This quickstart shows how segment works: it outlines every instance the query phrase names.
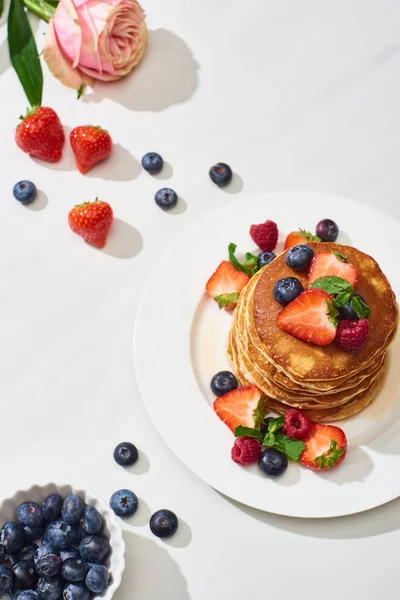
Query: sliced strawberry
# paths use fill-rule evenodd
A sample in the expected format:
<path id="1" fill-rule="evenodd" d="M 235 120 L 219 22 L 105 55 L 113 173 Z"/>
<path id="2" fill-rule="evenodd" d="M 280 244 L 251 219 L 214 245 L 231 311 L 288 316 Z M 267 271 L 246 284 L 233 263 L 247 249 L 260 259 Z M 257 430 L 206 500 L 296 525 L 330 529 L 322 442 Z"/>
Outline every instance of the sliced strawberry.
<path id="1" fill-rule="evenodd" d="M 319 289 L 310 289 L 303 292 L 293 301 L 289 304 L 278 314 L 277 321 L 278 327 L 299 338 L 305 341 L 320 345 L 326 345 L 332 342 L 336 335 L 336 318 L 337 310 L 333 308 L 333 302 L 331 296 L 324 291 Z"/>
<path id="2" fill-rule="evenodd" d="M 254 385 L 243 386 L 217 398 L 214 402 L 214 410 L 222 421 L 233 431 L 239 425 L 252 428 L 258 427 L 266 412 L 266 399 L 262 392 Z"/>
<path id="3" fill-rule="evenodd" d="M 315 281 L 320 278 L 328 276 L 337 276 L 349 282 L 354 287 L 357 281 L 357 272 L 354 266 L 349 263 L 346 257 L 337 252 L 322 252 L 315 255 L 311 263 L 309 271 L 308 281 L 310 286 Z"/>
<path id="4" fill-rule="evenodd" d="M 310 429 L 308 436 L 303 441 L 306 447 L 300 457 L 300 462 L 306 467 L 313 470 L 327 470 L 339 466 L 345 458 L 347 449 L 347 439 L 343 430 L 337 426 L 327 425 L 319 423 L 312 423 Z"/>
<path id="5" fill-rule="evenodd" d="M 235 307 L 240 293 L 247 284 L 250 279 L 248 275 L 243 272 L 236 270 L 229 261 L 223 261 L 208 281 L 206 285 L 206 292 L 218 303 L 220 308 L 225 308 L 229 310 Z"/>
<path id="6" fill-rule="evenodd" d="M 285 250 L 293 246 L 301 244 L 305 244 L 308 242 L 318 242 L 322 240 L 319 237 L 307 231 L 300 229 L 301 230 L 290 232 L 286 238 L 284 248 Z"/>

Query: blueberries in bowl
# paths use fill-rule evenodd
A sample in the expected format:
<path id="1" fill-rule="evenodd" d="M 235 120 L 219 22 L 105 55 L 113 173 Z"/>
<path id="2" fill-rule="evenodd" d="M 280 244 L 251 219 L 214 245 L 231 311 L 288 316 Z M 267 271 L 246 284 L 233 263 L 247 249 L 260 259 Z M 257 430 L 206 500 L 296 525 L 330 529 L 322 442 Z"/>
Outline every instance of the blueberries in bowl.
<path id="1" fill-rule="evenodd" d="M 275 300 L 279 303 L 283 305 L 287 305 L 298 297 L 304 290 L 303 286 L 299 280 L 293 277 L 286 277 L 278 280 L 275 284 L 273 290 L 273 295 Z"/>
<path id="2" fill-rule="evenodd" d="M 138 459 L 138 451 L 135 445 L 129 442 L 124 442 L 119 444 L 118 444 L 114 450 L 114 460 L 121 466 L 129 466 L 135 463 Z M 97 533 L 95 532 L 88 532 L 89 533 Z"/>
<path id="3" fill-rule="evenodd" d="M 238 382 L 234 374 L 229 371 L 222 371 L 213 376 L 211 383 L 211 389 L 214 394 L 219 397 L 237 388 L 238 386 Z"/>
<path id="4" fill-rule="evenodd" d="M 69 583 L 64 587 L 63 596 L 63 600 L 88 600 L 90 596 L 90 592 L 84 583 Z"/>
<path id="5" fill-rule="evenodd" d="M 34 502 L 26 502 L 17 507 L 17 517 L 19 521 L 22 525 L 27 526 L 33 528 L 38 528 L 42 526 L 44 522 L 44 517 L 42 509 L 40 505 Z"/>
<path id="6" fill-rule="evenodd" d="M 76 582 L 85 581 L 86 576 L 89 570 L 89 566 L 87 562 L 86 562 L 80 558 L 69 558 L 63 563 L 61 573 L 62 577 L 67 581 L 72 582 Z"/>
<path id="7" fill-rule="evenodd" d="M 14 600 L 41 600 L 39 595 L 36 591 L 29 589 L 25 590 L 20 590 L 16 592 L 13 593 L 13 596 Z"/>
<path id="8" fill-rule="evenodd" d="M 58 600 L 63 592 L 63 582 L 61 578 L 57 577 L 56 578 L 48 579 L 40 578 L 37 585 L 37 590 L 42 600 Z"/>
<path id="9" fill-rule="evenodd" d="M 38 580 L 38 576 L 35 570 L 35 566 L 33 562 L 21 561 L 14 566 L 12 570 L 14 577 L 14 584 L 13 584 L 16 589 L 29 589 L 34 588 Z"/>
<path id="10" fill-rule="evenodd" d="M 50 524 L 47 530 L 47 538 L 51 544 L 60 550 L 68 547 L 74 544 L 77 540 L 77 533 L 76 529 L 69 524 L 61 520 L 57 520 L 50 523 Z"/>
<path id="11" fill-rule="evenodd" d="M 16 563 L 20 562 L 18 555 L 10 554 L 3 554 L 2 564 L 10 569 L 12 569 Z"/>
<path id="12" fill-rule="evenodd" d="M 25 537 L 23 528 L 20 523 L 12 522 L 10 521 L 5 524 L 2 529 L 0 535 L 0 542 L 3 546 L 6 552 L 11 554 L 17 552 L 19 552 L 24 545 L 25 541 Z"/>
<path id="13" fill-rule="evenodd" d="M 71 546 L 64 550 L 60 550 L 59 555 L 63 563 L 64 562 L 70 558 L 79 558 L 79 552 L 75 547 Z"/>
<path id="14" fill-rule="evenodd" d="M 79 520 L 81 516 L 83 509 L 83 505 L 82 501 L 80 497 L 76 495 L 69 495 L 64 501 L 62 507 L 61 513 L 61 517 L 63 521 L 70 525 L 75 525 Z"/>
<path id="15" fill-rule="evenodd" d="M 14 577 L 12 571 L 7 567 L 3 565 L 0 565 L 0 596 L 3 596 L 11 591 L 12 585 L 13 587 Z"/>
<path id="16" fill-rule="evenodd" d="M 54 577 L 59 574 L 61 570 L 62 562 L 61 558 L 55 554 L 48 554 L 40 558 L 36 563 L 36 570 L 38 575 L 47 579 Z"/>
<path id="17" fill-rule="evenodd" d="M 37 549 L 35 552 L 34 558 L 34 562 L 35 564 L 43 557 L 47 555 L 52 554 L 58 555 L 59 553 L 55 546 L 47 542 L 43 543 L 42 541 L 42 543 Z"/>
<path id="18" fill-rule="evenodd" d="M 110 577 L 109 571 L 106 567 L 102 565 L 97 565 L 95 564 L 90 567 L 85 580 L 86 585 L 92 593 L 101 593 L 107 587 Z"/>
<path id="19" fill-rule="evenodd" d="M 43 525 L 42 525 L 38 527 L 32 527 L 27 525 L 23 528 L 24 532 L 25 540 L 27 543 L 31 543 L 41 538 L 44 534 L 45 530 L 45 526 Z"/>
<path id="20" fill-rule="evenodd" d="M 51 522 L 56 520 L 60 518 L 62 509 L 63 501 L 60 495 L 56 493 L 53 493 L 46 497 L 47 498 L 43 501 L 42 508 L 44 517 L 47 522 Z"/>
<path id="21" fill-rule="evenodd" d="M 287 250 L 285 257 L 285 261 L 288 266 L 292 269 L 298 271 L 304 270 L 308 268 L 314 256 L 314 252 L 311 247 L 306 244 L 302 244 L 293 246 Z"/>
<path id="22" fill-rule="evenodd" d="M 92 535 L 84 538 L 81 542 L 79 547 L 79 551 L 82 559 L 88 562 L 98 563 L 102 561 L 104 557 L 108 554 L 110 547 L 108 539 L 102 535 Z"/>
<path id="23" fill-rule="evenodd" d="M 38 548 L 37 544 L 32 544 L 24 546 L 19 552 L 18 555 L 18 562 L 23 560 L 28 561 L 34 561 L 34 559 L 35 553 Z"/>

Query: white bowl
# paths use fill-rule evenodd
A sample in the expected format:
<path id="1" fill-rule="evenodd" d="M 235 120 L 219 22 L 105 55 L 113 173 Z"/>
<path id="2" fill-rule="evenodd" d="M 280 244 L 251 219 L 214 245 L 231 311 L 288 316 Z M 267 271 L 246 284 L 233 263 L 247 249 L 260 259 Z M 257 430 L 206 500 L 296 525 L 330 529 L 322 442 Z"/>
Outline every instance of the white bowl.
<path id="1" fill-rule="evenodd" d="M 125 565 L 125 560 L 124 556 L 125 548 L 121 527 L 114 513 L 108 505 L 98 496 L 92 491 L 88 489 L 82 489 L 76 488 L 70 485 L 61 485 L 54 483 L 50 483 L 41 486 L 35 485 L 26 490 L 19 490 L 12 496 L 0 502 L 0 526 L 2 526 L 8 521 L 17 521 L 16 510 L 20 504 L 28 501 L 32 501 L 41 504 L 46 497 L 52 493 L 58 493 L 63 498 L 71 494 L 79 495 L 85 504 L 94 506 L 100 513 L 103 517 L 104 522 L 103 527 L 103 533 L 109 538 L 110 546 L 110 552 L 106 559 L 106 564 L 109 569 L 111 574 L 111 578 L 109 586 L 100 594 L 93 595 L 95 599 L 110 600 L 120 584 Z"/>

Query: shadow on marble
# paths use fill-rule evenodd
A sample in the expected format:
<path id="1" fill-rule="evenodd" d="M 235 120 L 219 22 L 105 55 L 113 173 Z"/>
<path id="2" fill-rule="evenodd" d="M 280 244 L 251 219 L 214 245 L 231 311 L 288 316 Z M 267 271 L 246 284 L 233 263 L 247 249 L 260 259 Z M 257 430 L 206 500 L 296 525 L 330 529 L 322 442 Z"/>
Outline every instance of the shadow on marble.
<path id="1" fill-rule="evenodd" d="M 140 162 L 135 158 L 133 156 L 128 149 L 119 144 L 113 144 L 113 149 L 110 157 L 94 166 L 85 176 L 92 178 L 114 181 L 132 181 L 138 177 L 142 168 Z"/>
<path id="2" fill-rule="evenodd" d="M 150 462 L 147 455 L 141 450 L 139 452 L 139 457 L 136 463 L 130 466 L 126 467 L 127 471 L 133 474 L 143 474 L 149 471 L 150 469 Z"/>
<path id="3" fill-rule="evenodd" d="M 42 191 L 43 190 L 38 189 L 36 199 L 30 204 L 26 205 L 26 208 L 33 211 L 39 211 L 44 210 L 47 206 L 49 202 L 48 196 Z"/>
<path id="4" fill-rule="evenodd" d="M 237 173 L 233 172 L 233 176 L 231 182 L 225 187 L 221 187 L 220 189 L 224 192 L 228 194 L 234 194 L 239 193 L 243 190 L 244 186 L 244 182 L 242 178 Z"/>
<path id="5" fill-rule="evenodd" d="M 173 175 L 173 169 L 172 165 L 168 162 L 164 161 L 163 167 L 160 173 L 156 174 L 157 175 L 152 175 L 153 178 L 159 180 L 163 180 L 170 179 Z"/>
<path id="6" fill-rule="evenodd" d="M 170 538 L 166 538 L 162 540 L 165 544 L 171 547 L 178 548 L 183 548 L 187 547 L 190 543 L 192 539 L 192 533 L 191 529 L 187 523 L 179 517 L 179 523 L 177 532 Z"/>
<path id="7" fill-rule="evenodd" d="M 109 233 L 105 247 L 101 249 L 102 252 L 115 258 L 124 259 L 129 259 L 138 255 L 142 249 L 143 245 L 143 239 L 139 231 L 129 224 L 122 220 L 115 217 Z"/>

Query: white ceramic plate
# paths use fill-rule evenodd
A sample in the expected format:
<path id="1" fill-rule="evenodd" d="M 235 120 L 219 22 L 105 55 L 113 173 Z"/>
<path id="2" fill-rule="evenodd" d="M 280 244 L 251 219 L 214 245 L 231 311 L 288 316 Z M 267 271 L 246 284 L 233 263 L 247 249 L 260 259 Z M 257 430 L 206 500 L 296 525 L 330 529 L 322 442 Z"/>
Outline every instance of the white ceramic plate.
<path id="1" fill-rule="evenodd" d="M 217 372 L 229 367 L 225 352 L 231 317 L 204 294 L 204 285 L 219 263 L 227 257 L 227 245 L 234 241 L 241 252 L 257 251 L 248 233 L 251 224 L 271 219 L 278 223 L 280 232 L 278 251 L 282 249 L 286 234 L 300 227 L 312 230 L 320 219 L 330 217 L 342 228 L 337 242 L 352 245 L 374 256 L 389 279 L 396 293 L 400 296 L 400 267 L 397 246 L 400 235 L 400 224 L 373 209 L 345 198 L 299 192 L 276 193 L 234 202 L 227 208 L 209 215 L 184 234 L 166 254 L 155 270 L 145 290 L 137 316 L 134 340 L 134 352 L 137 377 L 144 401 L 153 422 L 168 445 L 191 470 L 218 491 L 242 503 L 262 510 L 284 515 L 313 518 L 332 517 L 365 511 L 400 496 L 400 405 L 397 401 L 400 390 L 400 335 L 393 343 L 386 381 L 379 395 L 370 406 L 354 418 L 340 422 L 350 441 L 348 455 L 341 467 L 331 472 L 314 473 L 292 462 L 284 475 L 274 480 L 263 476 L 257 466 L 242 468 L 231 461 L 230 452 L 234 439 L 232 433 L 218 418 L 212 408 L 213 397 L 209 385 L 211 377 Z"/>

